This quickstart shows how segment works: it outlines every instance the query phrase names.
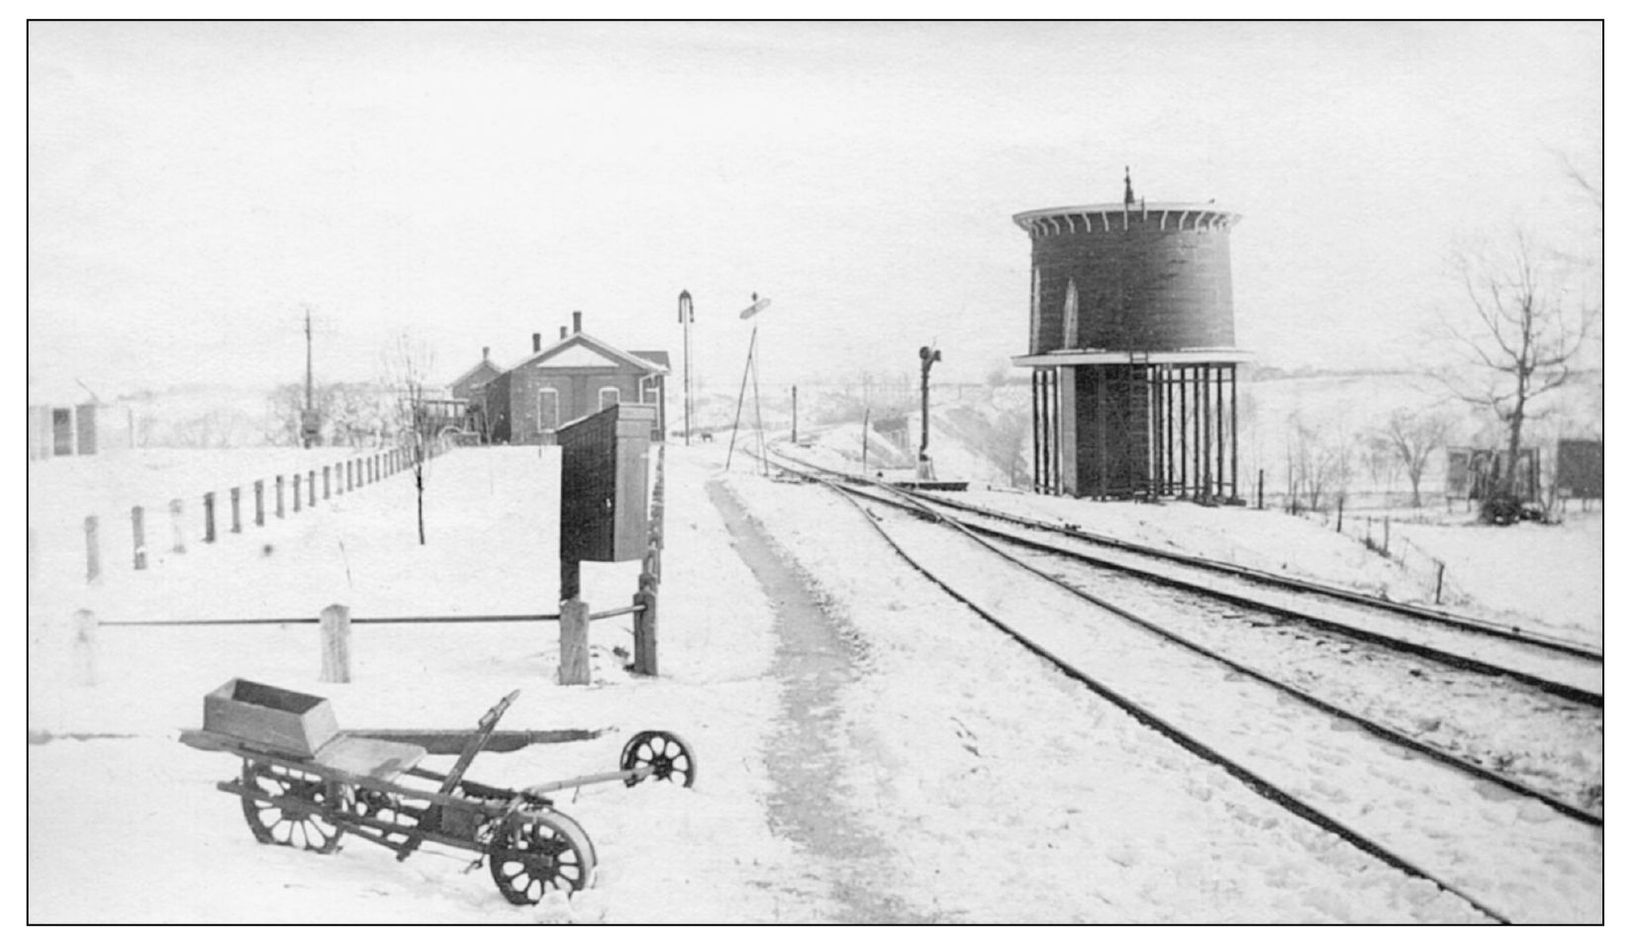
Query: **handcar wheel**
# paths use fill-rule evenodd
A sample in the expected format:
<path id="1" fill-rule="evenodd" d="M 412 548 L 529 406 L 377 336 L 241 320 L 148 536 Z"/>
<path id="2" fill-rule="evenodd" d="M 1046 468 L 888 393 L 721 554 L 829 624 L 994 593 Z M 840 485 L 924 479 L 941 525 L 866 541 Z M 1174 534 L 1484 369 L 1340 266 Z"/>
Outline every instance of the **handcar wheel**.
<path id="1" fill-rule="evenodd" d="M 286 767 L 262 761 L 246 760 L 241 777 L 245 786 L 275 800 L 271 802 L 241 796 L 243 814 L 254 836 L 260 843 L 297 847 L 323 854 L 332 853 L 339 849 L 342 835 L 339 828 L 315 813 L 293 809 L 287 811 L 276 802 L 280 798 L 296 799 L 323 808 L 346 807 L 344 787 Z"/>
<path id="2" fill-rule="evenodd" d="M 648 776 L 660 781 L 679 783 L 686 787 L 692 787 L 696 776 L 696 761 L 691 749 L 680 737 L 665 731 L 645 731 L 637 734 L 624 747 L 620 759 L 620 770 L 627 770 L 647 766 L 653 768 Z M 644 778 L 635 776 L 626 779 L 627 786 L 633 786 Z"/>
<path id="3" fill-rule="evenodd" d="M 552 811 L 524 811 L 495 835 L 489 846 L 489 865 L 493 879 L 501 893 L 509 902 L 519 905 L 535 905 L 549 892 L 558 891 L 570 893 L 591 887 L 595 874 L 595 858 L 589 839 L 582 828 L 564 813 Z"/>

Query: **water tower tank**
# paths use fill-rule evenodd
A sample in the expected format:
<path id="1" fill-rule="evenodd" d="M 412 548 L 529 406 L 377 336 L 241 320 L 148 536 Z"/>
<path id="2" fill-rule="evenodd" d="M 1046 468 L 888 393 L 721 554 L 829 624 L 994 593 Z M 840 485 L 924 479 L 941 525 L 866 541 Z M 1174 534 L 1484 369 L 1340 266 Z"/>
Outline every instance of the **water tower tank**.
<path id="1" fill-rule="evenodd" d="M 1228 232 L 1239 218 L 1212 203 L 1150 203 L 1134 198 L 1128 175 L 1123 202 L 1048 208 L 1017 213 L 1012 220 L 1031 237 L 1031 286 L 1028 352 L 1012 358 L 1014 365 L 1033 370 L 1034 486 L 1039 491 L 1097 498 L 1185 497 L 1210 503 L 1238 501 L 1237 412 L 1238 366 L 1250 355 L 1235 349 Z"/>
<path id="2" fill-rule="evenodd" d="M 1228 232 L 1238 216 L 1205 203 L 1090 205 L 1025 211 L 1012 217 L 1032 238 L 1031 354 L 1084 349 L 1135 352 L 1233 349 L 1234 335 Z"/>

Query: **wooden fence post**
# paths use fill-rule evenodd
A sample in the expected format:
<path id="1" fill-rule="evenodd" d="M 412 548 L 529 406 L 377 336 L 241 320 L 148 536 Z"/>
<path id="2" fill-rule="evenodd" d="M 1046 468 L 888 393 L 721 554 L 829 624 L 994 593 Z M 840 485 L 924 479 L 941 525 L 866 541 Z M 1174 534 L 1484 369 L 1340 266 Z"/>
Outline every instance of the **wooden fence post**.
<path id="1" fill-rule="evenodd" d="M 264 484 L 262 480 L 256 480 L 254 484 L 254 522 L 256 526 L 263 526 L 265 522 L 264 489 Z"/>
<path id="2" fill-rule="evenodd" d="M 320 680 L 324 682 L 350 683 L 350 655 L 349 648 L 350 626 L 350 611 L 348 605 L 334 604 L 323 609 L 320 618 L 322 655 Z"/>
<path id="3" fill-rule="evenodd" d="M 1260 511 L 1264 509 L 1264 470 L 1260 468 L 1258 472 L 1257 499 L 1257 507 Z"/>
<path id="4" fill-rule="evenodd" d="M 285 515 L 284 505 L 285 489 L 285 476 L 279 475 L 274 478 L 275 502 L 274 506 L 275 512 L 275 516 L 282 519 Z"/>
<path id="5" fill-rule="evenodd" d="M 659 674 L 657 657 L 658 597 L 657 578 L 644 572 L 640 577 L 639 589 L 633 598 L 633 605 L 642 608 L 635 615 L 634 671 L 639 675 L 655 676 Z"/>
<path id="6" fill-rule="evenodd" d="M 93 611 L 82 609 L 74 612 L 73 623 L 76 632 L 73 647 L 79 684 L 89 686 L 97 685 L 98 678 L 98 621 Z"/>
<path id="7" fill-rule="evenodd" d="M 560 564 L 560 630 L 559 634 L 560 662 L 558 670 L 558 682 L 563 685 L 588 685 L 590 681 L 588 634 L 589 630 L 589 607 L 580 598 L 580 565 L 578 561 L 562 560 Z"/>
<path id="8" fill-rule="evenodd" d="M 323 466 L 323 496 L 325 500 L 329 500 L 331 496 L 331 466 L 327 464 Z"/>
<path id="9" fill-rule="evenodd" d="M 230 533 L 242 533 L 241 510 L 241 487 L 235 486 L 230 489 L 231 528 Z"/>
<path id="10" fill-rule="evenodd" d="M 100 551 L 98 531 L 98 518 L 94 515 L 85 517 L 84 526 L 86 549 L 86 579 L 88 583 L 97 581 L 100 576 Z"/>
<path id="11" fill-rule="evenodd" d="M 204 543 L 214 543 L 216 538 L 215 523 L 215 492 L 206 492 L 203 497 L 204 517 Z"/>
<path id="12" fill-rule="evenodd" d="M 133 506 L 131 512 L 133 547 L 133 566 L 135 570 L 145 570 L 147 566 L 147 555 L 145 539 L 144 510 L 141 506 Z"/>
<path id="13" fill-rule="evenodd" d="M 316 494 L 316 472 L 310 469 L 307 475 L 308 493 L 308 506 L 312 507 L 316 506 L 317 497 Z"/>
<path id="14" fill-rule="evenodd" d="M 1443 581 L 1445 570 L 1445 562 L 1436 560 L 1437 568 L 1435 599 L 1435 604 L 1438 606 L 1441 602 Z"/>
<path id="15" fill-rule="evenodd" d="M 584 685 L 590 683 L 588 636 L 589 630 L 589 606 L 576 597 L 560 603 L 560 663 L 558 673 L 559 685 Z"/>
<path id="16" fill-rule="evenodd" d="M 173 537 L 172 552 L 178 554 L 185 553 L 184 529 L 182 525 L 183 505 L 181 499 L 174 499 L 168 504 L 171 516 Z"/>
<path id="17" fill-rule="evenodd" d="M 1339 494 L 1337 500 L 1337 513 L 1336 532 L 1341 533 L 1342 529 L 1342 524 L 1344 501 L 1343 496 Z"/>
<path id="18" fill-rule="evenodd" d="M 302 476 L 299 472 L 292 475 L 292 513 L 299 513 L 302 509 L 303 504 L 302 499 Z"/>

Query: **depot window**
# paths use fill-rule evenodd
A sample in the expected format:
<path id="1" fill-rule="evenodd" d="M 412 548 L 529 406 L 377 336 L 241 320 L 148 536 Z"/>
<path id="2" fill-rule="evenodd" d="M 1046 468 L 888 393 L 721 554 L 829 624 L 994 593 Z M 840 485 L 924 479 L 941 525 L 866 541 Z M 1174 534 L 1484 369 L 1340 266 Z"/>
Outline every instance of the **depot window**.
<path id="1" fill-rule="evenodd" d="M 543 432 L 555 430 L 559 424 L 559 399 L 557 390 L 553 388 L 544 388 L 538 392 L 538 430 Z"/>

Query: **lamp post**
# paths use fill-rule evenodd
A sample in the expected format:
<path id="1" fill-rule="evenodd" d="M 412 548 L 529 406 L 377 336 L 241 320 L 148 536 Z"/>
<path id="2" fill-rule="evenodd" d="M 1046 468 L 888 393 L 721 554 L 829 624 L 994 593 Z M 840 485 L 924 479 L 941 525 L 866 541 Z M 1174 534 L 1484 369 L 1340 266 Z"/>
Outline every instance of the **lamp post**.
<path id="1" fill-rule="evenodd" d="M 693 305 L 691 296 L 685 288 L 680 294 L 678 302 L 679 322 L 683 325 L 684 339 L 684 349 L 683 360 L 684 364 L 685 434 L 685 447 L 691 443 L 691 350 L 689 329 L 694 320 Z"/>

